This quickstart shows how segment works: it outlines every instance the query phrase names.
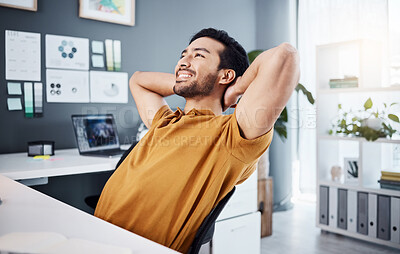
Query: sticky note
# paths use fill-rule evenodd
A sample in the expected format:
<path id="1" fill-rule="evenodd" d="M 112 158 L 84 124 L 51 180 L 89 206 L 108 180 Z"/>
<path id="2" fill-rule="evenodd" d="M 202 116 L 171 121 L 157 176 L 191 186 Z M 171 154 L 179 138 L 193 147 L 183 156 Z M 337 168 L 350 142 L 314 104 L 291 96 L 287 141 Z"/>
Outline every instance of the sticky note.
<path id="1" fill-rule="evenodd" d="M 121 69 L 121 41 L 117 40 L 114 40 L 113 43 L 114 62 L 114 67 L 116 71 L 120 71 Z"/>
<path id="2" fill-rule="evenodd" d="M 106 41 L 105 39 L 106 55 L 106 60 L 107 70 L 109 71 L 113 71 L 114 69 L 114 65 L 113 48 L 113 41 L 109 39 L 107 39 Z"/>
<path id="3" fill-rule="evenodd" d="M 43 87 L 42 83 L 34 83 L 34 108 L 35 116 L 41 116 L 43 113 Z"/>
<path id="4" fill-rule="evenodd" d="M 92 41 L 92 53 L 103 54 L 104 52 L 104 46 L 102 41 Z"/>
<path id="5" fill-rule="evenodd" d="M 92 65 L 93 67 L 102 68 L 104 67 L 104 60 L 103 55 L 92 55 Z"/>
<path id="6" fill-rule="evenodd" d="M 21 86 L 21 84 L 19 83 L 13 82 L 9 82 L 7 83 L 8 93 L 10 95 L 22 95 Z"/>
<path id="7" fill-rule="evenodd" d="M 25 116 L 28 118 L 32 118 L 33 116 L 33 86 L 31 82 L 25 82 L 24 85 L 24 94 L 25 112 Z"/>
<path id="8" fill-rule="evenodd" d="M 9 111 L 22 110 L 22 108 L 21 99 L 19 98 L 7 98 L 7 102 L 8 108 Z"/>

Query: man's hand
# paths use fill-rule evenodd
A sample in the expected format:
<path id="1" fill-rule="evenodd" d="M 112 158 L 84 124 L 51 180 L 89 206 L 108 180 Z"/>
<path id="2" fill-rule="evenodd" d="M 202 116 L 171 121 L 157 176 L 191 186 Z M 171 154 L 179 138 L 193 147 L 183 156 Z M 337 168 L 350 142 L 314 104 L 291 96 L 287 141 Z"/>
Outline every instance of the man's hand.
<path id="1" fill-rule="evenodd" d="M 235 84 L 230 85 L 225 92 L 224 97 L 223 111 L 225 111 L 229 108 L 232 107 L 232 108 L 236 107 L 237 102 L 243 93 L 239 92 L 239 89 L 238 89 L 241 77 L 238 77 L 234 83 Z"/>
<path id="2" fill-rule="evenodd" d="M 135 72 L 132 76 L 129 83 L 131 91 L 137 107 L 140 116 L 147 128 L 150 128 L 153 119 L 155 114 L 162 106 L 167 104 L 163 97 L 165 97 L 174 94 L 173 87 L 175 84 L 175 74 L 152 72 Z"/>

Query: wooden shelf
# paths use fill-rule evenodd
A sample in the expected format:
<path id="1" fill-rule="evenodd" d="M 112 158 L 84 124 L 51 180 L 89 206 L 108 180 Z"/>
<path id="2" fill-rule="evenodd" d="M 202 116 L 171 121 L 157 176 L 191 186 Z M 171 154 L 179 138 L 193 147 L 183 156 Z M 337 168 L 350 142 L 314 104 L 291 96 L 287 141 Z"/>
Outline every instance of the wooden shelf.
<path id="1" fill-rule="evenodd" d="M 396 190 L 390 189 L 380 188 L 379 184 L 366 186 L 360 186 L 360 184 L 344 183 L 336 182 L 328 180 L 320 180 L 318 184 L 319 186 L 321 185 L 338 188 L 363 192 L 373 193 L 381 195 L 398 196 L 400 196 L 400 190 Z"/>
<path id="2" fill-rule="evenodd" d="M 343 235 L 359 239 L 376 243 L 388 246 L 395 248 L 399 248 L 400 245 L 397 243 L 377 238 L 373 238 L 367 235 L 365 235 L 355 232 L 350 232 L 346 230 L 339 228 L 328 226 L 323 224 L 319 224 L 317 221 L 317 227 L 322 228 L 320 229 Z"/>
<path id="3" fill-rule="evenodd" d="M 400 139 L 396 139 L 378 138 L 377 140 L 373 141 L 369 141 L 367 140 L 363 137 L 348 137 L 344 136 L 328 135 L 318 135 L 318 139 L 325 140 L 335 140 L 354 141 L 361 142 L 380 143 L 389 143 L 400 144 Z"/>
<path id="4" fill-rule="evenodd" d="M 391 86 L 389 87 L 382 87 L 364 88 L 360 87 L 352 88 L 334 88 L 318 89 L 317 92 L 321 94 L 329 94 L 348 93 L 358 93 L 377 92 L 396 92 L 396 91 L 400 92 L 400 86 Z"/>

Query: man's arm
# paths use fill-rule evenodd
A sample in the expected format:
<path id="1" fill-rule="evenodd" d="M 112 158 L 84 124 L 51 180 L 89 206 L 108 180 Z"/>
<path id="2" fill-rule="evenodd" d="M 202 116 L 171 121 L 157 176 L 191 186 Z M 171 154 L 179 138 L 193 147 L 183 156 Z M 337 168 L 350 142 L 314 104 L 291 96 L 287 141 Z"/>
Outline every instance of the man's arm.
<path id="1" fill-rule="evenodd" d="M 243 136 L 248 139 L 253 139 L 262 135 L 270 130 L 284 108 L 299 80 L 299 59 L 296 49 L 286 42 L 277 47 L 264 52 L 257 57 L 242 76 L 235 84 L 227 89 L 225 96 L 225 104 L 230 105 L 232 103 L 232 98 L 236 98 L 240 95 L 243 95 L 236 108 L 236 119 Z"/>
<path id="2" fill-rule="evenodd" d="M 154 116 L 161 107 L 167 104 L 163 97 L 165 97 L 174 94 L 173 87 L 175 83 L 175 75 L 167 73 L 151 72 L 135 72 L 130 79 L 129 83 L 130 89 L 134 99 L 140 116 L 147 128 L 150 128 Z"/>

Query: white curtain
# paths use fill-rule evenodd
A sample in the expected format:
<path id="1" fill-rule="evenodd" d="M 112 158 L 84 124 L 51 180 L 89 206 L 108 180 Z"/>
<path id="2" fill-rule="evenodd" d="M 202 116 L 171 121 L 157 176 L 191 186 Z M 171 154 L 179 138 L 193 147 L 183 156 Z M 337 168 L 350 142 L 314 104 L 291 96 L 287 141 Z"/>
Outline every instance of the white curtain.
<path id="1" fill-rule="evenodd" d="M 369 39 L 380 40 L 383 45 L 387 45 L 388 33 L 387 0 L 299 0 L 298 33 L 298 48 L 300 56 L 300 60 L 301 76 L 300 81 L 315 97 L 316 93 L 316 54 L 316 45 L 358 39 Z M 302 192 L 315 192 L 316 184 L 316 117 L 315 106 L 311 106 L 307 101 L 305 97 L 299 94 L 299 108 L 300 116 L 299 123 L 300 127 L 298 148 L 300 165 L 300 181 L 299 185 Z"/>

